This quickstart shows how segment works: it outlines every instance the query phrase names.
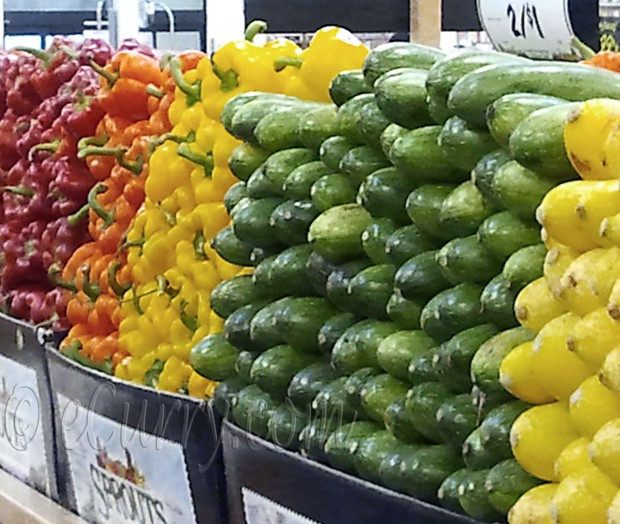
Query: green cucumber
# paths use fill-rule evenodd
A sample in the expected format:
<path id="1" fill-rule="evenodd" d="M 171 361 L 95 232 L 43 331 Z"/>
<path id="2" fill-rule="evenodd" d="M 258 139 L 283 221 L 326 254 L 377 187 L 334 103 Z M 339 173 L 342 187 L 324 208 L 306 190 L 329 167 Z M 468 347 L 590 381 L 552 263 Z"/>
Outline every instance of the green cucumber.
<path id="1" fill-rule="evenodd" d="M 465 329 L 484 323 L 484 317 L 481 312 L 480 296 L 483 288 L 477 284 L 463 283 L 442 292 L 435 296 L 425 307 L 421 315 L 421 325 L 423 330 L 436 340 L 440 342 L 446 341 L 459 332 Z"/>
<path id="2" fill-rule="evenodd" d="M 482 126 L 486 125 L 486 110 L 494 101 L 507 94 L 518 92 L 535 93 L 553 96 L 572 101 L 581 101 L 593 98 L 620 98 L 620 90 L 615 73 L 579 64 L 537 61 L 523 64 L 502 64 L 481 68 L 463 77 L 451 90 L 447 106 L 462 118 L 476 125 Z"/>
<path id="3" fill-rule="evenodd" d="M 472 385 L 470 374 L 470 365 L 475 354 L 482 344 L 498 333 L 498 328 L 491 324 L 483 324 L 460 332 L 448 341 L 440 346 L 434 356 L 433 365 L 438 374 L 440 381 L 453 391 L 460 393 L 470 392 Z"/>
<path id="4" fill-rule="evenodd" d="M 452 394 L 443 384 L 436 382 L 427 382 L 416 385 L 408 392 L 405 406 L 411 420 L 418 431 L 428 439 L 433 442 L 441 443 L 443 439 L 438 425 L 436 414 L 441 405 L 451 398 Z"/>
<path id="5" fill-rule="evenodd" d="M 533 334 L 524 328 L 518 327 L 500 333 L 489 339 L 481 346 L 472 359 L 471 368 L 471 374 L 474 384 L 480 388 L 484 393 L 491 394 L 496 392 L 500 393 L 504 391 L 499 381 L 499 370 L 501 363 L 506 355 L 514 348 L 523 343 L 533 339 Z"/>
<path id="6" fill-rule="evenodd" d="M 241 241 L 234 233 L 232 226 L 227 226 L 218 233 L 213 239 L 210 246 L 226 261 L 239 266 L 251 266 L 252 264 L 250 257 L 253 247 L 251 244 Z"/>
<path id="7" fill-rule="evenodd" d="M 232 406 L 237 393 L 247 386 L 248 382 L 237 376 L 223 381 L 218 384 L 213 395 L 213 405 L 222 417 L 226 419 L 230 419 L 232 414 Z"/>
<path id="8" fill-rule="evenodd" d="M 322 143 L 329 138 L 338 134 L 337 112 L 335 107 L 331 105 L 327 105 L 305 112 L 298 121 L 298 126 L 297 131 L 299 140 L 304 147 L 318 152 Z"/>
<path id="9" fill-rule="evenodd" d="M 257 264 L 252 274 L 252 279 L 258 291 L 266 297 L 275 298 L 281 298 L 286 295 L 285 291 L 277 288 L 272 280 L 271 267 L 277 256 L 278 255 L 271 255 Z"/>
<path id="10" fill-rule="evenodd" d="M 339 130 L 339 134 L 345 137 L 354 144 L 359 144 L 363 143 L 363 138 L 358 128 L 357 124 L 359 117 L 359 113 L 363 106 L 369 103 L 374 103 L 374 95 L 369 93 L 363 93 L 352 98 L 339 107 L 337 113 L 337 125 Z"/>
<path id="11" fill-rule="evenodd" d="M 506 459 L 512 458 L 512 452 L 510 442 L 510 431 L 513 424 L 519 415 L 531 407 L 528 404 L 518 400 L 514 400 L 506 403 L 495 408 L 490 411 L 480 426 L 480 434 L 483 446 L 487 451 L 495 457 L 495 464 Z"/>
<path id="12" fill-rule="evenodd" d="M 436 347 L 432 347 L 427 351 L 422 351 L 414 355 L 408 366 L 408 372 L 409 382 L 415 385 L 421 384 L 427 382 L 435 382 L 439 381 L 439 377 L 434 365 L 435 358 L 438 348 Z"/>
<path id="13" fill-rule="evenodd" d="M 506 515 L 519 498 L 531 489 L 542 483 L 542 481 L 531 475 L 522 468 L 517 461 L 511 458 L 501 462 L 492 468 L 489 472 L 486 479 L 485 486 L 489 502 L 502 514 Z"/>
<path id="14" fill-rule="evenodd" d="M 255 303 L 249 304 L 238 309 L 228 316 L 224 324 L 223 330 L 223 334 L 226 340 L 235 347 L 240 350 L 252 350 L 254 347 L 250 337 L 250 328 L 251 322 L 254 316 L 260 309 L 266 305 L 266 301 L 260 301 Z"/>
<path id="15" fill-rule="evenodd" d="M 351 421 L 358 417 L 359 413 L 356 410 L 356 406 L 349 401 L 345 387 L 347 377 L 339 377 L 331 381 L 322 388 L 313 400 L 311 405 L 312 409 L 322 416 L 336 419 L 340 426 L 343 421 Z"/>
<path id="16" fill-rule="evenodd" d="M 424 69 L 429 69 L 438 61 L 444 58 L 445 54 L 437 49 L 419 44 L 396 42 L 379 45 L 365 59 L 362 70 L 365 79 L 368 86 L 374 86 L 376 80 L 384 74 L 394 69 L 405 67 Z"/>
<path id="17" fill-rule="evenodd" d="M 478 228 L 486 219 L 492 215 L 495 210 L 488 202 L 472 181 L 468 181 L 456 187 L 444 200 L 440 212 L 439 219 L 440 227 L 449 235 L 453 237 L 470 235 L 475 233 Z"/>
<path id="18" fill-rule="evenodd" d="M 283 344 L 284 340 L 275 327 L 275 316 L 278 310 L 283 307 L 290 298 L 285 297 L 264 307 L 255 314 L 250 324 L 250 336 L 256 350 L 261 351 Z"/>
<path id="19" fill-rule="evenodd" d="M 221 318 L 226 318 L 239 308 L 262 299 L 262 295 L 256 287 L 250 275 L 240 275 L 227 280 L 223 281 L 214 288 L 211 295 L 211 307 Z"/>
<path id="20" fill-rule="evenodd" d="M 343 136 L 332 136 L 322 143 L 319 150 L 319 156 L 321 161 L 329 168 L 334 171 L 338 170 L 340 162 L 346 153 L 357 145 Z"/>
<path id="21" fill-rule="evenodd" d="M 463 77 L 469 73 L 487 65 L 505 62 L 518 62 L 526 60 L 516 56 L 503 53 L 475 50 L 467 50 L 447 57 L 437 62 L 429 71 L 427 82 L 427 88 L 429 95 L 429 104 L 438 105 L 447 111 L 447 103 L 450 92 L 456 83 Z M 448 113 L 451 117 L 454 113 Z"/>
<path id="22" fill-rule="evenodd" d="M 427 126 L 410 131 L 395 141 L 390 151 L 389 159 L 394 165 L 419 183 L 424 181 L 428 183 L 456 183 L 466 181 L 468 174 L 452 166 L 449 162 L 448 156 L 439 145 L 438 140 L 443 127 L 437 126 Z"/>
<path id="23" fill-rule="evenodd" d="M 299 436 L 300 445 L 302 454 L 313 460 L 325 463 L 327 459 L 324 449 L 325 443 L 330 435 L 340 425 L 340 420 L 335 417 L 325 416 L 319 415 L 309 422 L 309 424 L 303 428 Z"/>
<path id="24" fill-rule="evenodd" d="M 520 290 L 535 280 L 543 276 L 543 268 L 547 250 L 543 244 L 539 244 L 523 248 L 513 254 L 507 261 L 504 266 L 502 273 L 503 277 L 509 282 L 511 289 Z"/>
<path id="25" fill-rule="evenodd" d="M 224 198 L 224 202 L 226 210 L 230 214 L 232 210 L 240 201 L 248 196 L 245 182 L 241 181 L 231 186 L 227 192 Z"/>
<path id="26" fill-rule="evenodd" d="M 333 170 L 327 167 L 321 160 L 306 163 L 294 169 L 286 179 L 283 186 L 283 192 L 286 197 L 290 199 L 306 199 L 310 198 L 312 184 L 322 177 L 329 174 L 333 174 Z"/>
<path id="27" fill-rule="evenodd" d="M 430 94 L 427 99 L 428 111 L 434 123 L 443 126 L 450 117 L 454 116 L 452 112 L 447 108 L 447 100 L 443 100 L 436 97 L 431 97 Z"/>
<path id="28" fill-rule="evenodd" d="M 452 185 L 444 185 L 423 185 L 411 192 L 406 201 L 406 209 L 409 216 L 414 225 L 418 227 L 421 232 L 436 238 L 449 239 L 447 234 L 442 231 L 440 224 L 440 215 L 443 204 L 446 199 L 452 192 L 456 188 Z"/>
<path id="29" fill-rule="evenodd" d="M 437 261 L 445 278 L 453 284 L 468 282 L 486 284 L 501 270 L 501 264 L 478 240 L 476 234 L 463 238 L 457 238 L 446 244 L 437 254 Z"/>
<path id="30" fill-rule="evenodd" d="M 301 370 L 292 378 L 287 390 L 287 396 L 296 408 L 306 413 L 311 406 L 312 402 L 321 389 L 338 376 L 327 362 L 317 362 Z"/>
<path id="31" fill-rule="evenodd" d="M 292 107 L 283 111 L 279 111 L 268 114 L 259 121 L 254 130 L 254 136 L 257 142 L 262 148 L 271 153 L 291 148 L 303 147 L 304 146 L 298 134 L 298 127 L 301 119 L 302 122 L 309 109 L 305 107 L 296 108 Z"/>
<path id="32" fill-rule="evenodd" d="M 308 259 L 312 252 L 310 246 L 306 244 L 296 245 L 281 252 L 270 264 L 269 271 L 269 282 L 278 289 L 284 290 L 287 296 L 307 296 L 313 294 L 313 290 L 307 276 L 307 271 L 306 266 Z"/>
<path id="33" fill-rule="evenodd" d="M 351 183 L 348 177 L 342 174 L 328 174 L 318 179 L 311 187 L 311 197 L 313 206 L 317 209 L 322 212 L 337 206 L 354 203 L 356 192 L 355 188 Z"/>
<path id="34" fill-rule="evenodd" d="M 326 291 L 327 297 L 331 302 L 344 311 L 351 311 L 348 292 L 348 287 L 351 279 L 358 273 L 372 264 L 368 259 L 361 259 L 349 262 L 336 267 L 328 277 L 326 284 Z"/>
<path id="35" fill-rule="evenodd" d="M 511 154 L 519 163 L 537 173 L 561 181 L 578 177 L 569 159 L 564 146 L 563 134 L 565 125 L 578 104 L 568 103 L 540 109 L 530 115 L 521 122 L 510 137 L 509 146 Z"/>
<path id="36" fill-rule="evenodd" d="M 350 280 L 348 288 L 349 303 L 354 312 L 360 315 L 381 320 L 388 320 L 386 308 L 392 293 L 393 287 L 394 277 L 396 273 L 396 267 L 389 264 L 371 266 L 361 271 Z"/>
<path id="37" fill-rule="evenodd" d="M 390 258 L 386 252 L 386 245 L 390 237 L 397 229 L 396 224 L 389 218 L 375 218 L 364 231 L 361 238 L 364 251 L 373 263 L 378 264 L 387 264 L 391 262 Z"/>
<path id="38" fill-rule="evenodd" d="M 366 83 L 361 70 L 354 70 L 352 71 L 344 71 L 335 76 L 330 83 L 329 90 L 330 96 L 333 102 L 339 107 L 349 100 L 360 94 L 373 92 L 372 90 Z"/>
<path id="39" fill-rule="evenodd" d="M 252 384 L 247 386 L 237 393 L 233 402 L 232 416 L 235 423 L 244 429 L 263 438 L 267 438 L 269 433 L 268 422 L 275 411 L 279 406 L 279 403 L 273 399 L 265 392 L 257 386 Z"/>
<path id="40" fill-rule="evenodd" d="M 498 150 L 488 154 L 481 158 L 472 171 L 471 178 L 475 185 L 489 203 L 497 206 L 501 206 L 500 200 L 495 190 L 494 181 L 496 174 L 501 167 L 511 160 L 509 154 L 503 150 Z"/>
<path id="41" fill-rule="evenodd" d="M 444 277 L 436 258 L 437 251 L 428 251 L 413 257 L 403 264 L 396 273 L 394 280 L 394 288 L 405 298 L 412 300 L 417 300 L 428 299 L 449 287 L 450 285 L 449 281 Z"/>
<path id="42" fill-rule="evenodd" d="M 511 287 L 510 282 L 500 274 L 492 279 L 487 285 L 483 291 L 481 298 L 482 312 L 488 320 L 503 329 L 509 329 L 518 325 L 514 310 L 514 306 L 517 294 Z"/>
<path id="43" fill-rule="evenodd" d="M 240 351 L 235 363 L 235 369 L 237 374 L 239 378 L 243 380 L 246 384 L 251 382 L 250 372 L 252 364 L 256 359 L 260 353 L 252 351 Z"/>
<path id="44" fill-rule="evenodd" d="M 315 357 L 303 353 L 288 345 L 280 345 L 267 350 L 256 358 L 252 365 L 250 372 L 250 377 L 255 384 L 275 398 L 283 398 L 286 394 L 287 389 L 290 382 L 294 375 L 302 369 L 313 363 Z"/>
<path id="45" fill-rule="evenodd" d="M 361 205 L 374 217 L 387 217 L 401 224 L 406 224 L 410 221 L 404 205 L 409 194 L 415 186 L 412 180 L 393 167 L 376 170 L 366 178 L 360 187 L 356 201 Z"/>
<path id="46" fill-rule="evenodd" d="M 484 441 L 480 428 L 477 428 L 468 436 L 463 445 L 462 454 L 465 464 L 473 470 L 485 470 L 492 467 L 498 463 L 498 460 L 502 460 L 493 453 L 492 450 L 486 447 Z"/>
<path id="47" fill-rule="evenodd" d="M 329 464 L 333 467 L 340 470 L 351 473 L 355 473 L 355 466 L 354 455 L 360 444 L 380 430 L 375 423 L 366 421 L 359 421 L 343 425 L 335 430 L 326 441 L 325 446 L 325 451 Z"/>
<path id="48" fill-rule="evenodd" d="M 411 361 L 420 354 L 430 354 L 436 343 L 423 331 L 414 330 L 412 331 L 399 331 L 392 334 L 385 338 L 379 345 L 377 352 L 377 360 L 382 369 L 394 377 L 400 380 L 405 381 L 409 380 L 408 367 Z"/>
<path id="49" fill-rule="evenodd" d="M 358 412 L 363 413 L 361 394 L 362 389 L 364 388 L 367 381 L 376 376 L 381 374 L 380 370 L 370 367 L 362 368 L 355 371 L 346 379 L 345 386 L 347 401 Z"/>
<path id="50" fill-rule="evenodd" d="M 521 219 L 514 213 L 510 211 L 504 211 L 491 216 L 483 222 L 478 231 L 478 236 L 482 244 L 486 247 L 496 256 L 503 261 L 507 260 L 510 255 L 524 247 L 540 243 L 540 234 L 539 229 L 533 220 L 529 221 L 525 221 Z"/>
<path id="51" fill-rule="evenodd" d="M 224 105 L 221 115 L 221 121 L 227 131 L 230 132 L 232 120 L 236 112 L 242 107 L 250 102 L 257 100 L 265 100 L 269 99 L 276 103 L 290 100 L 285 95 L 268 93 L 253 91 L 243 93 L 232 98 Z"/>
<path id="52" fill-rule="evenodd" d="M 481 157 L 495 150 L 497 146 L 495 141 L 491 135 L 485 130 L 479 130 L 470 126 L 466 121 L 456 116 L 447 120 L 443 126 L 440 134 L 438 138 L 438 143 L 446 155 L 449 163 L 459 170 L 470 171 L 473 169 Z"/>
<path id="53" fill-rule="evenodd" d="M 411 420 L 405 408 L 406 400 L 406 395 L 393 401 L 387 408 L 384 413 L 384 423 L 386 428 L 401 442 L 407 444 L 424 443 L 426 439 L 418 432 Z"/>
<path id="54" fill-rule="evenodd" d="M 295 108 L 310 107 L 299 100 L 289 97 L 275 101 L 271 96 L 266 96 L 249 102 L 238 108 L 233 115 L 228 131 L 235 137 L 243 141 L 258 145 L 255 135 L 255 130 L 259 123 L 265 116 Z"/>
<path id="55" fill-rule="evenodd" d="M 257 266 L 264 260 L 280 252 L 284 247 L 280 243 L 269 248 L 258 247 L 254 247 L 250 255 L 250 259 L 253 266 Z"/>
<path id="56" fill-rule="evenodd" d="M 375 482 L 379 480 L 378 472 L 382 461 L 402 445 L 389 431 L 382 430 L 375 433 L 366 438 L 361 440 L 354 452 L 354 464 L 356 472 L 361 478 Z"/>
<path id="57" fill-rule="evenodd" d="M 361 240 L 361 236 L 365 228 L 369 225 L 371 218 L 367 211 L 357 204 L 349 204 L 335 207 L 325 211 L 312 223 L 309 232 L 308 239 L 314 250 L 322 256 L 331 262 L 337 263 L 358 258 L 364 254 Z"/>
<path id="58" fill-rule="evenodd" d="M 366 367 L 371 367 L 376 368 L 378 365 L 376 353 L 381 340 L 397 330 L 396 326 L 391 323 L 373 320 L 364 320 L 348 328 L 336 343 L 332 351 L 331 357 L 332 365 L 340 372 L 344 374 L 350 374 L 359 369 Z"/>
<path id="59" fill-rule="evenodd" d="M 406 261 L 415 256 L 436 248 L 436 243 L 434 239 L 428 235 L 421 232 L 417 226 L 412 224 L 404 226 L 397 230 L 389 237 L 385 246 L 385 252 L 390 262 L 397 266 L 402 266 Z"/>
<path id="60" fill-rule="evenodd" d="M 233 230 L 236 236 L 243 241 L 258 247 L 270 248 L 279 244 L 274 232 L 269 223 L 270 216 L 278 205 L 282 203 L 281 198 L 263 198 L 265 199 L 255 200 L 247 204 L 239 211 L 234 213 L 233 222 Z"/>
<path id="61" fill-rule="evenodd" d="M 263 164 L 253 172 L 246 182 L 246 189 L 247 195 L 253 199 L 259 199 L 271 197 L 278 195 L 280 195 L 280 188 L 273 182 L 265 176 L 264 165 Z"/>
<path id="62" fill-rule="evenodd" d="M 294 406 L 289 403 L 285 403 L 274 410 L 268 422 L 269 439 L 279 446 L 293 451 L 299 449 L 300 444 L 299 440 L 299 436 L 303 428 L 306 426 L 308 418 L 306 413 L 298 411 Z"/>
<path id="63" fill-rule="evenodd" d="M 435 501 L 437 491 L 444 480 L 452 473 L 462 467 L 462 461 L 458 455 L 446 445 L 432 445 L 428 446 L 406 446 L 404 451 L 396 461 L 390 461 L 389 457 L 385 459 L 380 468 L 380 474 L 386 484 L 393 489 L 423 500 Z M 392 469 L 392 474 L 387 473 L 386 469 Z"/>
<path id="64" fill-rule="evenodd" d="M 189 359 L 189 363 L 196 372 L 202 376 L 211 380 L 219 381 L 229 379 L 236 375 L 235 364 L 239 351 L 225 339 L 222 334 L 211 334 L 203 339 L 192 348 Z"/>
<path id="65" fill-rule="evenodd" d="M 395 141 L 409 131 L 408 129 L 393 123 L 386 127 L 386 128 L 381 135 L 380 139 L 380 143 L 381 149 L 385 155 L 385 156 L 389 158 L 391 149 Z"/>
<path id="66" fill-rule="evenodd" d="M 358 322 L 358 320 L 352 313 L 340 313 L 325 322 L 319 331 L 318 336 L 318 346 L 321 351 L 325 353 L 331 353 L 332 350 L 337 341 L 349 327 Z"/>
<path id="67" fill-rule="evenodd" d="M 363 387 L 360 392 L 361 402 L 362 407 L 368 418 L 377 422 L 383 423 L 385 413 L 390 404 L 396 400 L 403 397 L 407 394 L 408 388 L 404 383 L 388 374 L 383 374 L 369 378 Z"/>
<path id="68" fill-rule="evenodd" d="M 320 212 L 313 204 L 311 200 L 306 199 L 304 200 L 286 200 L 274 209 L 269 219 L 269 224 L 273 231 L 275 236 L 282 244 L 292 246 L 307 243 L 307 235 L 311 224 Z"/>
<path id="69" fill-rule="evenodd" d="M 456 451 L 460 451 L 465 440 L 469 435 L 480 423 L 480 415 L 476 407 L 474 406 L 468 393 L 463 393 L 445 401 L 439 408 L 436 413 L 436 417 L 440 434 L 444 442 L 452 446 Z"/>
<path id="70" fill-rule="evenodd" d="M 308 258 L 306 265 L 306 272 L 310 285 L 313 290 L 314 294 L 326 297 L 327 293 L 326 286 L 329 275 L 334 271 L 336 266 L 332 264 L 316 253 L 313 252 Z"/>
<path id="71" fill-rule="evenodd" d="M 477 471 L 470 471 L 468 477 L 461 485 L 458 490 L 459 498 L 459 502 L 465 513 L 470 517 L 484 521 L 494 521 L 501 518 L 504 514 L 500 512 L 490 503 L 485 486 L 489 470 L 479 470 Z"/>
<path id="72" fill-rule="evenodd" d="M 540 109 L 565 103 L 565 100 L 550 96 L 528 93 L 516 93 L 503 96 L 494 102 L 488 107 L 486 117 L 487 125 L 494 139 L 503 147 L 508 147 L 510 137 L 520 123 L 531 114 Z"/>
<path id="73" fill-rule="evenodd" d="M 489 411 L 514 398 L 505 391 L 500 391 L 498 390 L 488 393 L 483 392 L 476 384 L 471 389 L 470 395 L 471 395 L 473 404 L 478 408 L 479 412 L 489 413 Z"/>
<path id="74" fill-rule="evenodd" d="M 403 297 L 398 291 L 394 291 L 390 297 L 386 307 L 386 311 L 389 319 L 397 325 L 400 329 L 407 330 L 420 329 L 420 318 L 424 303 L 421 301 L 410 300 Z"/>
<path id="75" fill-rule="evenodd" d="M 426 83 L 428 72 L 422 69 L 404 68 L 398 68 L 390 71 L 380 77 L 374 84 L 374 91 L 378 107 L 390 121 L 409 129 L 413 129 L 432 124 L 432 119 L 428 112 L 426 101 L 427 96 Z"/>
<path id="76" fill-rule="evenodd" d="M 326 300 L 318 297 L 295 297 L 287 301 L 276 313 L 274 319 L 276 328 L 285 342 L 299 350 L 309 352 L 318 352 L 318 333 L 324 323 L 337 313 L 337 309 Z"/>
<path id="77" fill-rule="evenodd" d="M 463 507 L 460 505 L 458 492 L 461 485 L 466 481 L 470 474 L 470 469 L 464 468 L 456 471 L 446 478 L 439 488 L 437 494 L 440 506 L 450 511 L 457 513 L 463 513 Z"/>
<path id="78" fill-rule="evenodd" d="M 351 184 L 357 188 L 363 183 L 366 178 L 377 170 L 391 166 L 389 162 L 383 153 L 368 146 L 359 146 L 348 151 L 341 160 L 339 166 L 339 170 L 348 177 Z"/>
<path id="79" fill-rule="evenodd" d="M 276 152 L 270 156 L 263 166 L 263 171 L 265 176 L 276 190 L 278 194 L 282 194 L 285 181 L 294 169 L 309 162 L 317 160 L 315 152 L 305 148 L 291 148 Z"/>
<path id="80" fill-rule="evenodd" d="M 383 132 L 391 123 L 384 115 L 376 102 L 372 102 L 365 105 L 360 109 L 357 124 L 359 133 L 364 143 L 369 146 L 381 152 L 381 136 Z"/>
<path id="81" fill-rule="evenodd" d="M 530 219 L 535 216 L 536 210 L 547 193 L 557 185 L 551 180 L 522 166 L 517 161 L 510 161 L 498 169 L 493 180 L 493 187 L 496 195 L 504 208 L 509 209 L 525 219 Z"/>

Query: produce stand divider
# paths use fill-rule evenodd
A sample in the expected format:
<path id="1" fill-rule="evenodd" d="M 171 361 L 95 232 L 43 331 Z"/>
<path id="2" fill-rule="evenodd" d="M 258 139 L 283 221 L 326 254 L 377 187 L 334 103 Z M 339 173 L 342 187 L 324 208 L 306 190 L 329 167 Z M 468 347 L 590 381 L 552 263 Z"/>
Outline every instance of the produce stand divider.
<path id="1" fill-rule="evenodd" d="M 419 43 L 438 47 L 441 42 L 442 20 L 442 0 L 410 0 L 410 36 L 412 41 Z"/>
<path id="2" fill-rule="evenodd" d="M 59 493 L 56 472 L 56 453 L 53 426 L 53 410 L 47 361 L 34 328 L 31 324 L 11 318 L 0 313 L 0 467 L 52 499 L 59 500 Z"/>
<path id="3" fill-rule="evenodd" d="M 208 403 L 184 396 L 166 393 L 132 385 L 95 371 L 85 369 L 62 355 L 49 343 L 47 349 L 55 410 L 59 468 L 65 484 L 65 505 L 90 522 L 142 522 L 146 524 L 163 522 L 176 523 L 223 524 L 227 523 L 223 467 L 220 445 L 221 419 Z"/>
<path id="4" fill-rule="evenodd" d="M 405 522 L 412 524 L 475 524 L 476 521 L 394 492 L 340 472 L 269 443 L 225 421 L 222 430 L 222 441 L 228 491 L 230 524 L 261 524 L 265 522 L 281 522 L 277 518 L 296 524 L 338 524 L 344 522 L 354 522 L 358 524 L 401 524 Z"/>

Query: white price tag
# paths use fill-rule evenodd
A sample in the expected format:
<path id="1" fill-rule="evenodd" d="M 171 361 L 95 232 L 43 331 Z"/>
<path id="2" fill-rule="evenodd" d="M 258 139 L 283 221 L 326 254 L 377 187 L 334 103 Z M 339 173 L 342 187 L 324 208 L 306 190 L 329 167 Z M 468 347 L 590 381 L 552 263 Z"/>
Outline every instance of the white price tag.
<path id="1" fill-rule="evenodd" d="M 571 44 L 574 37 L 574 32 L 571 24 L 568 7 L 568 0 L 478 0 L 478 13 L 482 24 L 489 37 L 496 47 L 503 51 L 524 54 L 530 57 L 552 59 L 556 57 L 573 56 L 574 52 Z"/>
<path id="2" fill-rule="evenodd" d="M 62 444 L 67 452 L 78 512 L 87 521 L 98 524 L 195 524 L 196 520 L 183 449 L 180 444 L 125 426 L 91 411 L 59 394 L 58 396 L 63 436 Z"/>
<path id="3" fill-rule="evenodd" d="M 47 466 L 44 431 L 41 421 L 41 406 L 39 397 L 37 376 L 35 371 L 0 355 L 0 465 L 15 476 L 49 494 L 49 475 Z"/>
<path id="4" fill-rule="evenodd" d="M 242 492 L 246 524 L 319 524 L 251 490 L 247 488 L 243 487 Z"/>

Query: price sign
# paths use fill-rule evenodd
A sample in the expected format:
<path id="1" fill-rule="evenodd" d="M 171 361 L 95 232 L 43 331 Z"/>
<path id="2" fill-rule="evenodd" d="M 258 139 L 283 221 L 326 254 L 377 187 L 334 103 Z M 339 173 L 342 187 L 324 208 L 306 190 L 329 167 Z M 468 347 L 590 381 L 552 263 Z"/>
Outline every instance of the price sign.
<path id="1" fill-rule="evenodd" d="M 600 43 L 601 51 L 609 51 L 616 52 L 620 51 L 620 18 L 605 17 L 601 19 L 599 26 L 600 32 Z"/>
<path id="2" fill-rule="evenodd" d="M 482 24 L 489 37 L 496 47 L 503 51 L 522 54 L 535 58 L 553 59 L 575 56 L 575 51 L 572 46 L 572 42 L 575 35 L 571 23 L 568 5 L 568 0 L 478 0 L 478 13 Z"/>
<path id="3" fill-rule="evenodd" d="M 307 518 L 243 486 L 242 491 L 246 524 L 319 524 L 314 521 Z"/>

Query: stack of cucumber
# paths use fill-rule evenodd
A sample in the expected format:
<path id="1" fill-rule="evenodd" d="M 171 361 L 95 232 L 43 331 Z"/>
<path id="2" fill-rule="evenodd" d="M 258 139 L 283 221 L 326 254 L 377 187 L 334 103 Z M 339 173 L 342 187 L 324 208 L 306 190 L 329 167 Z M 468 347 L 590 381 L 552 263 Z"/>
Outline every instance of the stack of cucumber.
<path id="1" fill-rule="evenodd" d="M 213 247 L 225 260 L 254 268 L 254 272 L 222 283 L 211 295 L 213 310 L 226 319 L 223 334 L 207 337 L 191 354 L 196 371 L 221 383 L 214 400 L 240 427 L 346 471 L 484 521 L 504 516 L 519 497 L 538 482 L 512 459 L 508 434 L 515 418 L 529 406 L 509 396 L 499 383 L 499 366 L 505 354 L 534 335 L 518 326 L 513 309 L 517 292 L 542 275 L 545 254 L 534 212 L 546 193 L 562 181 L 577 177 L 563 148 L 563 125 L 575 107 L 570 101 L 600 96 L 620 97 L 620 85 L 613 74 L 579 65 L 540 63 L 493 52 L 467 52 L 447 58 L 434 49 L 411 44 L 388 44 L 368 55 L 363 71 L 341 73 L 331 84 L 333 105 L 311 103 L 278 95 L 247 93 L 230 101 L 221 119 L 229 132 L 244 140 L 229 162 L 239 181 L 225 197 L 233 224 L 216 237 Z"/>

